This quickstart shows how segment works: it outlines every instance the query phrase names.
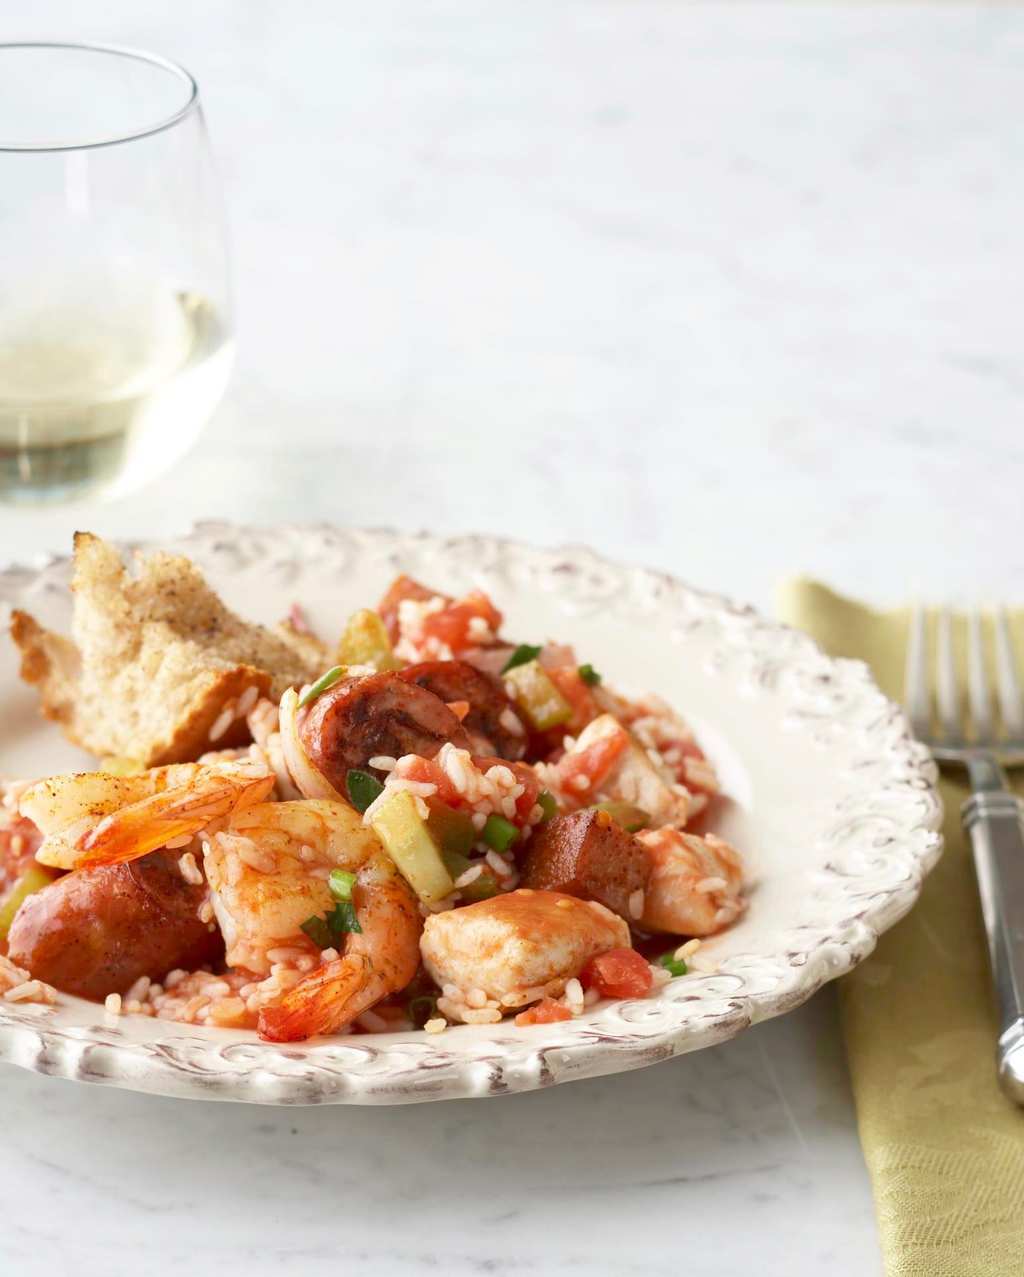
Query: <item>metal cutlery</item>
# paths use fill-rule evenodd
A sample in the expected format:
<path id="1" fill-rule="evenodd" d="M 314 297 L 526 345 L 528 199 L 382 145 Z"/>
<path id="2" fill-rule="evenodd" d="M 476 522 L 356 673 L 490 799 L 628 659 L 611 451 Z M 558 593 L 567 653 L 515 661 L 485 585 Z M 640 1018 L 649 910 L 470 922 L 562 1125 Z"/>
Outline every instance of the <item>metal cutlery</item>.
<path id="1" fill-rule="evenodd" d="M 1024 804 L 1008 789 L 1004 768 L 1024 765 L 1024 704 L 1007 613 L 1000 609 L 994 616 L 995 700 L 992 695 L 985 656 L 983 617 L 975 610 L 967 618 L 967 688 L 963 688 L 954 654 L 952 613 L 947 609 L 938 612 L 933 680 L 927 650 L 926 612 L 917 607 L 912 614 L 905 673 L 905 705 L 917 738 L 929 746 L 939 763 L 966 768 L 973 795 L 962 805 L 961 818 L 972 844 L 999 1012 L 997 1062 L 1000 1082 L 1006 1095 L 1024 1107 Z"/>

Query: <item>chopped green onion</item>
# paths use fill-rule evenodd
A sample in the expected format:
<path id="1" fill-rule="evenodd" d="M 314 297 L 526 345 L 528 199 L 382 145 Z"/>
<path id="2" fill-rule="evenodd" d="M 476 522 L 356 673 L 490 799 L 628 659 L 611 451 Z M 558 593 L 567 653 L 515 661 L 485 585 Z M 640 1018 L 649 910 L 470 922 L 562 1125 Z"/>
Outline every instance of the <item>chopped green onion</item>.
<path id="1" fill-rule="evenodd" d="M 326 921 L 329 928 L 336 938 L 348 933 L 361 933 L 362 929 L 357 917 L 354 904 L 350 901 L 338 903 L 332 912 L 327 915 Z"/>
<path id="2" fill-rule="evenodd" d="M 416 1028 L 422 1028 L 427 1021 L 435 1016 L 437 1005 L 437 997 L 432 995 L 420 995 L 409 1000 L 407 1009 L 409 1017 Z"/>
<path id="3" fill-rule="evenodd" d="M 578 673 L 583 682 L 589 686 L 594 686 L 601 683 L 602 677 L 600 673 L 596 671 L 591 664 L 588 663 L 578 666 Z"/>
<path id="4" fill-rule="evenodd" d="M 492 813 L 487 819 L 482 831 L 483 841 L 491 848 L 500 853 L 506 852 L 519 837 L 519 831 L 517 827 L 503 817 Z"/>
<path id="5" fill-rule="evenodd" d="M 344 676 L 345 666 L 338 665 L 329 670 L 311 685 L 298 702 L 297 708 L 302 708 L 314 701 L 324 692 L 340 680 Z"/>
<path id="6" fill-rule="evenodd" d="M 348 933 L 361 933 L 362 929 L 357 917 L 354 904 L 349 900 L 339 902 L 325 917 L 314 915 L 301 924 L 301 930 L 322 950 L 336 947 L 340 938 Z M 333 871 L 339 874 L 343 871 Z"/>
<path id="7" fill-rule="evenodd" d="M 501 671 L 502 675 L 517 667 L 528 663 L 538 657 L 542 649 L 540 645 L 520 644 L 515 649 Z"/>
<path id="8" fill-rule="evenodd" d="M 301 924 L 301 929 L 321 950 L 333 947 L 334 943 L 334 938 L 326 920 L 322 917 L 314 915 Z"/>
<path id="9" fill-rule="evenodd" d="M 546 790 L 542 790 L 537 799 L 537 804 L 541 807 L 543 814 L 543 824 L 558 814 L 558 805 L 556 800 L 552 794 Z"/>
<path id="10" fill-rule="evenodd" d="M 356 879 L 356 874 L 339 869 L 333 869 L 330 874 L 328 880 L 328 885 L 332 895 L 336 901 L 343 903 L 351 901 L 352 889 Z"/>
<path id="11" fill-rule="evenodd" d="M 682 959 L 677 959 L 674 955 L 675 951 L 670 951 L 660 956 L 657 963 L 670 972 L 673 977 L 679 977 L 687 974 L 688 969 L 686 964 Z"/>
<path id="12" fill-rule="evenodd" d="M 346 778 L 346 786 L 351 804 L 359 813 L 364 813 L 367 809 L 383 791 L 384 787 L 376 778 L 369 773 L 356 769 L 349 769 Z"/>

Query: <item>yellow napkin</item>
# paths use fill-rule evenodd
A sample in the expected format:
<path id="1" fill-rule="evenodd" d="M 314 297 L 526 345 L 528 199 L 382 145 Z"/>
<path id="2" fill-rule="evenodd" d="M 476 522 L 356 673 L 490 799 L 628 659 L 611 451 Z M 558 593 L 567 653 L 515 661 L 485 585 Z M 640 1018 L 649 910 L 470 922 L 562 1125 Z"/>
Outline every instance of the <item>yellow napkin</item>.
<path id="1" fill-rule="evenodd" d="M 1024 1113 L 1003 1097 L 996 1080 L 994 1055 L 997 1027 L 970 849 L 960 827 L 959 808 L 968 791 L 959 779 L 943 774 L 941 789 L 946 808 L 944 857 L 926 881 L 921 900 L 904 920 L 882 937 L 874 954 L 840 982 L 840 1005 L 863 1150 L 872 1181 L 888 1277 L 1020 1277 L 1024 1272 Z M 867 660 L 883 690 L 900 699 L 909 615 L 904 611 L 880 613 L 841 597 L 813 581 L 799 579 L 781 586 L 777 603 L 782 619 L 811 633 L 831 654 Z M 1024 651 L 1024 613 L 1012 618 L 1019 652 Z"/>

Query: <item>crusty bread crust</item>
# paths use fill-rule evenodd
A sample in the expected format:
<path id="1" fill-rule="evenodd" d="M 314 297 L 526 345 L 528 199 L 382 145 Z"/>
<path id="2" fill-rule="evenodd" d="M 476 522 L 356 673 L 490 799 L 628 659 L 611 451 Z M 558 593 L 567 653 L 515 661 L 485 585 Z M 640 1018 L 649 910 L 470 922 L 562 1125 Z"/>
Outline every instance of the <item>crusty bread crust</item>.
<path id="1" fill-rule="evenodd" d="M 22 654 L 21 678 L 40 689 L 42 713 L 61 724 L 71 740 L 98 756 L 113 754 L 136 758 L 147 766 L 192 760 L 211 748 L 210 731 L 225 709 L 251 687 L 276 699 L 289 687 L 312 681 L 322 671 L 312 643 L 289 641 L 290 635 L 246 622 L 226 608 L 193 564 L 183 557 L 160 553 L 142 561 L 134 579 L 126 570 L 116 549 L 94 535 L 80 532 L 75 536 L 73 641 L 45 630 L 27 612 L 14 612 L 10 631 Z M 217 749 L 239 744 L 249 739 L 244 720 L 236 720 L 215 742 Z"/>

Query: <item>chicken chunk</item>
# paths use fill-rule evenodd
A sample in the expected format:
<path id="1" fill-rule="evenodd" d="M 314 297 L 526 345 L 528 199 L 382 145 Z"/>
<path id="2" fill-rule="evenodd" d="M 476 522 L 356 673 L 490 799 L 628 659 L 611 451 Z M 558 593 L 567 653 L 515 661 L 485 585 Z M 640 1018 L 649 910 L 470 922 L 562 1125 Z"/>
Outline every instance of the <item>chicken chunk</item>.
<path id="1" fill-rule="evenodd" d="M 504 1013 L 540 999 L 561 994 L 590 958 L 614 948 L 627 947 L 630 942 L 628 925 L 601 904 L 554 892 L 519 889 L 466 907 L 430 916 L 426 921 L 420 947 L 427 970 L 444 991 L 438 1008 L 452 1020 L 495 1022 Z"/>

